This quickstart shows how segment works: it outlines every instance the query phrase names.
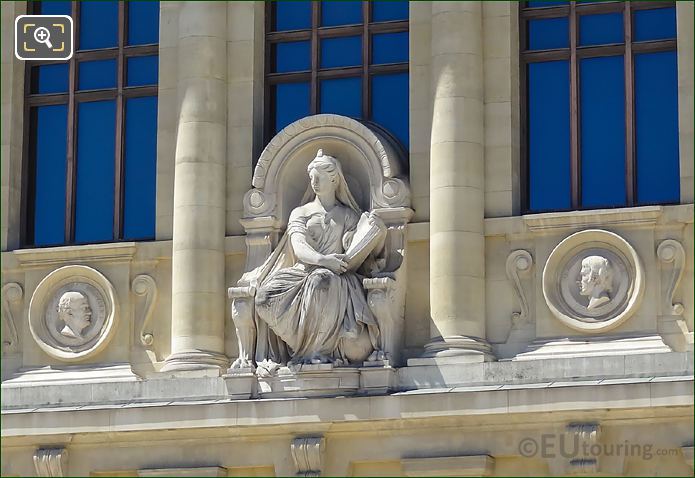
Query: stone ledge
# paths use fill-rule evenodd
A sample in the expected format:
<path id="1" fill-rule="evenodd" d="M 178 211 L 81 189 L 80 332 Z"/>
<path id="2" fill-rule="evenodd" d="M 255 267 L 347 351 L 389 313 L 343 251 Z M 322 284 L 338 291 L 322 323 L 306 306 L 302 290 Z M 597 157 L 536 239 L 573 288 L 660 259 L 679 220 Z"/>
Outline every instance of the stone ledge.
<path id="1" fill-rule="evenodd" d="M 578 357 L 551 358 L 523 361 L 504 361 L 477 363 L 457 363 L 455 357 L 451 358 L 432 359 L 436 364 L 400 368 L 398 376 L 400 390 L 451 388 L 459 386 L 486 386 L 578 381 L 583 380 L 603 380 L 607 379 L 693 375 L 693 352 L 672 352 L 668 353 Z"/>
<path id="2" fill-rule="evenodd" d="M 681 377 L 678 381 L 643 383 L 628 383 L 563 387 L 526 388 L 511 390 L 489 390 L 423 391 L 375 397 L 346 397 L 328 400 L 320 398 L 252 400 L 222 400 L 76 407 L 3 411 L 2 418 L 2 439 L 25 440 L 35 436 L 43 439 L 64 434 L 113 434 L 140 431 L 162 431 L 169 432 L 220 427 L 272 427 L 283 425 L 296 429 L 329 425 L 335 430 L 340 428 L 351 429 L 363 421 L 366 428 L 373 429 L 406 420 L 433 419 L 475 421 L 501 420 L 536 424 L 552 412 L 555 420 L 566 420 L 576 416 L 578 412 L 588 411 L 594 415 L 609 413 L 615 418 L 619 416 L 638 416 L 647 418 L 658 415 L 656 408 L 683 416 L 692 414 L 693 398 L 693 377 Z M 171 380 L 181 386 L 184 380 Z"/>
<path id="3" fill-rule="evenodd" d="M 122 242 L 118 243 L 78 245 L 15 250 L 13 253 L 22 268 L 43 267 L 64 264 L 71 264 L 85 262 L 107 261 L 112 262 L 126 262 L 132 260 L 137 247 L 135 242 Z"/>
<path id="4" fill-rule="evenodd" d="M 648 355 L 589 357 L 553 359 L 515 362 L 491 362 L 467 364 L 446 363 L 397 369 L 396 384 L 382 388 L 401 390 L 398 394 L 409 395 L 451 392 L 551 389 L 588 386 L 607 386 L 627 384 L 647 385 L 692 380 L 693 370 L 693 352 L 674 353 Z M 144 403 L 156 404 L 187 403 L 194 401 L 227 401 L 244 397 L 230 389 L 224 377 L 170 378 L 165 376 L 144 380 L 124 373 L 121 368 L 115 367 L 111 375 L 86 372 L 80 374 L 77 370 L 63 371 L 27 371 L 3 382 L 1 400 L 3 412 L 21 409 L 87 407 L 91 408 L 133 406 Z M 298 396 L 283 398 L 292 401 L 301 400 L 301 392 Z M 45 377 L 52 377 L 51 384 L 46 383 Z M 256 403 L 260 400 L 247 400 Z"/>

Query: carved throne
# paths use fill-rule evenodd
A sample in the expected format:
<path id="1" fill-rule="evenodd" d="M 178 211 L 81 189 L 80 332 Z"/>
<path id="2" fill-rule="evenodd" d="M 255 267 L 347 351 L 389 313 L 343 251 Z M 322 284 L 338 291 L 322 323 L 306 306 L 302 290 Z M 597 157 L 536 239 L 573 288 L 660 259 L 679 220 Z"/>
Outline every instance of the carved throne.
<path id="1" fill-rule="evenodd" d="M 379 358 L 363 365 L 389 367 L 399 364 L 403 338 L 406 244 L 405 228 L 412 215 L 405 154 L 401 147 L 380 128 L 338 115 L 323 114 L 304 118 L 289 125 L 276 135 L 261 154 L 253 175 L 253 188 L 244 195 L 244 217 L 241 221 L 246 233 L 247 255 L 245 273 L 235 286 L 228 289 L 228 297 L 232 299 L 231 310 L 238 340 L 239 355 L 230 369 L 230 373 L 251 373 L 263 359 L 263 350 L 257 350 L 256 324 L 254 317 L 254 297 L 257 289 L 252 271 L 264 263 L 273 251 L 286 228 L 290 212 L 300 204 L 309 184 L 306 169 L 318 149 L 339 158 L 349 187 L 362 210 L 375 212 L 388 227 L 380 271 L 363 280 L 367 301 L 379 324 Z"/>

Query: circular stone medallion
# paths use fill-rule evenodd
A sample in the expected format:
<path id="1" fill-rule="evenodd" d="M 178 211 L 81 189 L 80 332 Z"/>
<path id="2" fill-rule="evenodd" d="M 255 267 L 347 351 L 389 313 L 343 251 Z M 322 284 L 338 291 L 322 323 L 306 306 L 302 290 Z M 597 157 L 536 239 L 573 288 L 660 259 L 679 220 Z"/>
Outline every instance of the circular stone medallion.
<path id="1" fill-rule="evenodd" d="M 639 308 L 644 288 L 644 272 L 640 261 L 634 249 L 621 237 L 611 232 L 600 230 L 586 230 L 571 235 L 558 244 L 548 258 L 543 273 L 543 292 L 548 306 L 553 314 L 566 325 L 576 330 L 592 333 L 604 332 L 617 326 L 632 315 Z"/>
<path id="2" fill-rule="evenodd" d="M 77 361 L 95 354 L 104 348 L 112 336 L 117 315 L 117 304 L 113 287 L 103 275 L 94 269 L 84 266 L 66 266 L 51 272 L 38 285 L 30 301 L 29 324 L 31 334 L 41 349 L 51 356 L 66 361 Z"/>

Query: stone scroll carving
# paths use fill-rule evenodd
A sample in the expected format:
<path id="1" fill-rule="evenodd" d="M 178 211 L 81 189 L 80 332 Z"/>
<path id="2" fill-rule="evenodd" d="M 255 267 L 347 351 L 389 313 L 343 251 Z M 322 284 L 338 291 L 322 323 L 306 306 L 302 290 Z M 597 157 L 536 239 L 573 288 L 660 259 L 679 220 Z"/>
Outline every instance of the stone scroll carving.
<path id="1" fill-rule="evenodd" d="M 682 278 L 684 270 L 685 260 L 685 251 L 682 245 L 678 242 L 672 239 L 668 239 L 661 242 L 657 249 L 657 256 L 663 264 L 672 264 L 672 269 L 667 287 L 662 295 L 662 306 L 663 314 L 668 315 L 683 315 L 684 309 L 683 304 L 674 302 L 674 296 Z"/>
<path id="2" fill-rule="evenodd" d="M 36 470 L 37 476 L 46 477 L 61 477 L 66 476 L 68 452 L 65 448 L 41 448 L 36 450 L 33 457 L 34 465 Z"/>
<path id="3" fill-rule="evenodd" d="M 296 469 L 296 476 L 301 477 L 316 477 L 320 476 L 323 465 L 323 456 L 325 445 L 325 439 L 322 437 L 303 437 L 299 438 L 295 438 L 290 445 L 291 453 Z"/>
<path id="4" fill-rule="evenodd" d="M 158 290 L 154 279 L 148 275 L 143 274 L 135 277 L 132 282 L 131 287 L 134 294 L 145 297 L 145 303 L 140 315 L 139 339 L 143 346 L 149 347 L 153 345 L 154 337 L 149 325 L 155 309 L 158 297 Z"/>
<path id="5" fill-rule="evenodd" d="M 18 335 L 13 312 L 13 305 L 19 303 L 23 296 L 23 291 L 21 286 L 16 283 L 7 283 L 2 288 L 2 321 L 3 325 L 2 344 L 2 348 L 3 352 L 12 352 L 17 350 L 18 342 Z"/>
<path id="6" fill-rule="evenodd" d="M 587 333 L 601 333 L 616 327 L 629 318 L 639 308 L 644 290 L 644 272 L 642 264 L 637 254 L 630 244 L 621 237 L 611 232 L 600 230 L 585 230 L 571 235 L 559 243 L 550 254 L 543 270 L 543 293 L 547 304 L 553 315 L 566 325 L 574 329 Z"/>
<path id="7" fill-rule="evenodd" d="M 683 304 L 674 299 L 681 282 L 685 266 L 685 250 L 681 243 L 672 239 L 666 239 L 660 243 L 657 249 L 657 256 L 661 264 L 661 270 L 662 278 L 661 282 L 660 313 L 658 324 L 658 330 L 666 343 L 676 351 L 692 350 L 694 341 L 693 332 L 689 330 L 687 323 L 683 315 L 685 310 Z"/>
<path id="8" fill-rule="evenodd" d="M 388 366 L 398 359 L 403 326 L 404 300 L 405 227 L 411 216 L 407 181 L 397 176 L 401 170 L 394 147 L 375 132 L 354 120 L 334 115 L 319 115 L 297 121 L 280 132 L 262 154 L 254 175 L 254 188 L 246 194 L 244 201 L 245 218 L 241 221 L 247 233 L 247 269 L 238 284 L 228 290 L 240 355 L 233 363 L 229 373 L 245 373 L 256 368 L 259 376 L 273 375 L 283 366 L 330 364 L 337 366 L 363 364 Z"/>
<path id="9" fill-rule="evenodd" d="M 513 312 L 511 317 L 513 326 L 526 322 L 529 317 L 529 308 L 528 301 L 520 280 L 520 275 L 524 274 L 529 272 L 533 264 L 532 256 L 526 250 L 516 250 L 509 254 L 506 263 L 506 272 L 508 280 L 512 283 L 520 306 L 520 312 Z"/>
<path id="10" fill-rule="evenodd" d="M 115 291 L 110 282 L 98 271 L 90 267 L 79 265 L 73 265 L 60 268 L 50 273 L 38 284 L 31 298 L 29 309 L 29 327 L 32 336 L 41 349 L 52 357 L 65 361 L 78 361 L 98 353 L 106 346 L 112 337 L 119 314 Z"/>

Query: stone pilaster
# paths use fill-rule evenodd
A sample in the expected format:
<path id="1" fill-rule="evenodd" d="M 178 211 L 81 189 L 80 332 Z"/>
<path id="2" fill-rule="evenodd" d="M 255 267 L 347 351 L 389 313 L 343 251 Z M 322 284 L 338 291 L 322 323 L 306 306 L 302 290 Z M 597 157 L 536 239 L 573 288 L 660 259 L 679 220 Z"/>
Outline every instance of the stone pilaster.
<path id="1" fill-rule="evenodd" d="M 432 2 L 432 35 L 431 39 L 433 112 L 430 154 L 430 292 L 431 314 L 433 323 L 432 340 L 426 347 L 426 356 L 455 356 L 466 361 L 490 360 L 490 348 L 485 339 L 484 220 L 484 171 L 483 152 L 484 142 L 482 21 L 481 2 Z"/>
<path id="2" fill-rule="evenodd" d="M 162 371 L 192 371 L 201 370 L 216 373 L 228 362 L 224 352 L 225 276 L 224 239 L 225 235 L 226 119 L 226 47 L 227 7 L 225 3 L 211 2 L 185 2 L 179 9 L 178 84 L 179 115 L 175 162 L 174 208 L 172 262 L 172 313 L 171 352 Z"/>

